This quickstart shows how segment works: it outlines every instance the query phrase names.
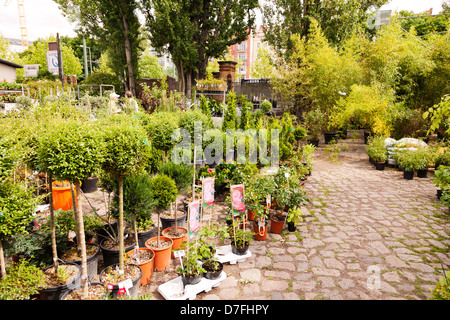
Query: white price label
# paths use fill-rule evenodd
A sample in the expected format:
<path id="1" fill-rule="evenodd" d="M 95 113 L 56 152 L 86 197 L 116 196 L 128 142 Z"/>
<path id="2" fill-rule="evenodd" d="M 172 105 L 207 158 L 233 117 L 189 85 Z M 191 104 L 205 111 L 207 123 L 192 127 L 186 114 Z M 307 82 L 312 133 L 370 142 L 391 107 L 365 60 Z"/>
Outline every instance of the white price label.
<path id="1" fill-rule="evenodd" d="M 184 256 L 185 256 L 185 251 L 183 250 L 176 250 L 178 251 L 174 251 L 174 257 L 177 258 Z"/>

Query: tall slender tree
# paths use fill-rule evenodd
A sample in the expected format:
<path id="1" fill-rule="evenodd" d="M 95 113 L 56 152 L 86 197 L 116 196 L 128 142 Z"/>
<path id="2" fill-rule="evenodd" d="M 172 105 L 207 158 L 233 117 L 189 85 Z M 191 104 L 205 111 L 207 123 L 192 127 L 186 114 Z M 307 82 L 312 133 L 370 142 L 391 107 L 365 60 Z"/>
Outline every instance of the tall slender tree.
<path id="1" fill-rule="evenodd" d="M 135 96 L 136 92 L 136 80 L 138 76 L 138 59 L 139 55 L 142 50 L 140 47 L 141 37 L 139 30 L 141 26 L 137 15 L 138 3 L 134 0 L 54 0 L 65 15 L 78 22 L 77 33 L 89 37 L 94 37 L 102 47 L 103 49 L 108 51 L 112 64 L 114 72 L 124 80 L 125 89 L 130 90 Z"/>
<path id="2" fill-rule="evenodd" d="M 176 66 L 179 77 L 179 91 L 184 92 L 189 99 L 191 95 L 191 91 L 196 79 L 201 79 L 205 77 L 207 64 L 210 58 L 217 58 L 223 55 L 229 46 L 244 41 L 254 27 L 256 16 L 254 9 L 258 7 L 258 0 L 239 0 L 235 1 L 215 0 L 140 0 L 142 10 L 146 19 L 146 25 L 152 46 L 161 53 L 170 53 Z"/>

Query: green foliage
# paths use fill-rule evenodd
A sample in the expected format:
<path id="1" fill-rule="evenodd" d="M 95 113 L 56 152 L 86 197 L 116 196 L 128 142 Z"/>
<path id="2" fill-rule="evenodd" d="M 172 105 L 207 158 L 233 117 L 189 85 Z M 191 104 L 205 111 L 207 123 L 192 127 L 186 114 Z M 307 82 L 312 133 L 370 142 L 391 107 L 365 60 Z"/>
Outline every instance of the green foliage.
<path id="1" fill-rule="evenodd" d="M 441 276 L 436 284 L 436 286 L 434 290 L 432 290 L 432 300 L 450 300 L 450 271 L 447 271 L 444 276 Z"/>
<path id="2" fill-rule="evenodd" d="M 0 239 L 3 240 L 8 237 L 21 233 L 25 233 L 27 232 L 26 228 L 33 218 L 35 208 L 42 199 L 39 197 L 35 197 L 33 193 L 33 189 L 29 187 L 27 188 L 21 185 L 5 182 L 0 184 Z"/>
<path id="3" fill-rule="evenodd" d="M 369 139 L 368 144 L 366 148 L 366 150 L 369 156 L 370 157 L 376 162 L 385 162 L 387 159 L 387 150 L 384 143 L 386 138 L 387 137 L 379 136 L 374 136 Z"/>
<path id="4" fill-rule="evenodd" d="M 424 149 L 418 148 L 418 151 L 412 150 L 404 150 L 396 151 L 393 156 L 397 162 L 398 166 L 406 171 L 413 171 L 422 170 L 428 168 L 429 160 L 429 152 Z"/>
<path id="5" fill-rule="evenodd" d="M 263 112 L 267 114 L 268 113 L 272 110 L 272 105 L 270 101 L 266 100 L 265 100 L 261 102 L 260 107 Z"/>
<path id="6" fill-rule="evenodd" d="M 433 183 L 439 188 L 444 191 L 450 191 L 450 167 L 441 165 L 435 170 L 434 175 Z"/>
<path id="7" fill-rule="evenodd" d="M 299 223 L 303 220 L 302 216 L 302 212 L 300 208 L 301 207 L 295 207 L 289 209 L 287 218 L 286 219 L 287 222 L 293 222 L 295 225 Z"/>
<path id="8" fill-rule="evenodd" d="M 175 144 L 171 137 L 173 132 L 178 128 L 178 113 L 166 112 L 159 112 L 146 116 L 145 125 L 145 129 L 147 133 L 151 140 L 152 145 L 157 149 L 167 152 L 171 150 Z"/>
<path id="9" fill-rule="evenodd" d="M 35 266 L 30 264 L 25 260 L 21 260 L 20 262 L 11 266 L 7 271 L 6 277 L 2 278 L 0 282 L 0 300 L 29 300 L 32 295 L 39 293 L 39 290 L 45 286 L 44 274 L 42 270 Z"/>
<path id="10" fill-rule="evenodd" d="M 38 148 L 38 158 L 39 166 L 42 172 L 52 173 L 56 179 L 67 180 L 74 182 L 80 181 L 94 174 L 99 168 L 103 152 L 101 137 L 96 128 L 92 123 L 84 123 L 72 120 L 68 120 L 63 123 L 55 123 L 56 126 L 44 133 Z"/>
<path id="11" fill-rule="evenodd" d="M 178 194 L 178 190 L 176 184 L 174 180 L 165 175 L 160 174 L 153 177 L 151 181 L 151 189 L 150 187 L 152 197 L 155 202 L 155 206 L 158 212 L 167 209 L 171 203 L 175 201 Z"/>
<path id="12" fill-rule="evenodd" d="M 295 128 L 293 133 L 296 141 L 300 141 L 303 140 L 306 136 L 306 129 L 300 126 Z"/>
<path id="13" fill-rule="evenodd" d="M 149 33 L 149 39 L 156 50 L 161 53 L 166 52 L 170 54 L 180 73 L 178 76 L 181 80 L 182 92 L 189 98 L 191 88 L 195 83 L 195 79 L 203 79 L 206 75 L 206 69 L 209 59 L 222 57 L 230 45 L 242 42 L 247 39 L 248 31 L 254 26 L 255 18 L 254 9 L 258 7 L 258 0 L 241 0 L 232 2 L 220 0 L 199 1 L 201 0 L 189 1 L 185 0 L 179 1 L 142 0 L 142 9 L 146 18 L 146 26 Z"/>
<path id="14" fill-rule="evenodd" d="M 134 176 L 125 177 L 123 183 L 123 207 L 125 220 L 132 222 L 135 218 L 138 225 L 142 224 L 146 221 L 151 221 L 151 214 L 153 211 L 155 203 L 152 197 L 152 178 L 146 173 Z M 119 198 L 118 185 L 114 195 L 113 203 L 112 205 L 118 208 Z"/>
<path id="15" fill-rule="evenodd" d="M 322 132 L 323 132 L 325 125 L 325 116 L 323 112 L 318 108 L 317 108 L 306 113 L 304 117 L 304 124 L 307 129 L 308 137 L 310 139 L 312 139 L 317 140 Z"/>
<path id="16" fill-rule="evenodd" d="M 140 57 L 139 66 L 139 71 L 141 79 L 142 78 L 157 79 L 165 79 L 166 75 L 163 68 L 159 63 L 159 58 L 151 53 L 150 46 L 148 46 L 142 53 Z"/>
<path id="17" fill-rule="evenodd" d="M 388 91 L 379 83 L 374 83 L 370 86 L 360 85 L 353 85 L 348 97 L 340 100 L 337 104 L 331 117 L 330 124 L 340 127 L 352 121 L 370 130 L 375 134 L 389 136 L 391 131 L 389 113 L 394 103 L 394 97 L 392 92 Z"/>
<path id="18" fill-rule="evenodd" d="M 105 153 L 101 166 L 102 170 L 115 177 L 126 176 L 141 173 L 148 160 L 150 149 L 145 131 L 139 123 L 131 118 L 119 116 L 120 117 L 110 120 L 105 120 L 103 124 L 104 125 L 102 133 Z"/>
<path id="19" fill-rule="evenodd" d="M 194 244 L 190 244 L 186 249 L 186 244 L 181 246 L 185 251 L 185 255 L 182 259 L 183 261 L 182 266 L 176 270 L 181 273 L 187 277 L 194 277 L 206 272 L 206 271 L 198 261 L 203 257 L 196 251 L 196 247 Z"/>
<path id="20" fill-rule="evenodd" d="M 193 167 L 184 163 L 178 164 L 174 163 L 170 161 L 160 165 L 157 170 L 159 174 L 165 175 L 173 179 L 175 182 L 178 190 L 181 190 L 187 187 L 192 183 L 192 179 L 194 171 Z"/>
<path id="21" fill-rule="evenodd" d="M 236 94 L 234 92 L 230 92 L 227 97 L 227 104 L 226 108 L 222 125 L 222 131 L 226 131 L 228 129 L 235 129 L 238 127 L 237 124 L 236 112 L 237 100 Z"/>
<path id="22" fill-rule="evenodd" d="M 428 111 L 424 112 L 423 119 L 430 118 L 431 124 L 427 134 L 431 134 L 440 128 L 445 128 L 447 134 L 450 135 L 450 95 L 445 95 L 440 103 L 428 109 Z"/>
<path id="23" fill-rule="evenodd" d="M 103 72 L 96 71 L 92 73 L 79 84 L 86 85 L 102 85 L 100 84 L 109 85 L 113 85 L 114 87 L 115 92 L 121 93 L 122 88 L 120 79 L 117 75 Z M 105 90 L 112 90 L 112 88 L 110 87 L 106 87 L 102 89 Z M 97 88 L 93 88 L 94 92 L 98 92 L 99 94 L 99 89 Z M 80 90 L 80 91 L 83 90 L 83 86 Z"/>

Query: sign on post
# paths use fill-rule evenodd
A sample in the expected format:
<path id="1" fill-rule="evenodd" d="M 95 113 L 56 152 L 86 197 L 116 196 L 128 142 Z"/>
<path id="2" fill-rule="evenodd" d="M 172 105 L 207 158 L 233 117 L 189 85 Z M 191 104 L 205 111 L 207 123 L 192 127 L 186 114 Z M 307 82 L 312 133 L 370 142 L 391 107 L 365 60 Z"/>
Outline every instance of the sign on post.
<path id="1" fill-rule="evenodd" d="M 58 75 L 59 73 L 59 69 L 58 54 L 57 50 L 46 51 L 47 59 L 47 68 L 49 72 L 55 75 Z M 62 56 L 61 58 L 61 63 L 62 61 Z"/>
<path id="2" fill-rule="evenodd" d="M 24 65 L 25 77 L 36 77 L 38 76 L 39 66 L 41 65 L 37 64 L 32 64 L 34 65 Z"/>

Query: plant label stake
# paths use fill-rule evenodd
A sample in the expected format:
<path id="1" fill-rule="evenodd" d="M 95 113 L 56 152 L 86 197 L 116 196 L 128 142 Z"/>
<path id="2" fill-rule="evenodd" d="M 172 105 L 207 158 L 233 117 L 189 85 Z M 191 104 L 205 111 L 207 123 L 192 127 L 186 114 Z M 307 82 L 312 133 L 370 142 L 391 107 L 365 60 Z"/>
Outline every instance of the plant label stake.
<path id="1" fill-rule="evenodd" d="M 131 279 L 128 279 L 122 282 L 118 283 L 119 291 L 124 288 L 128 296 L 130 296 L 129 289 L 134 286 L 133 285 Z"/>
<path id="2" fill-rule="evenodd" d="M 260 236 L 263 236 L 264 234 L 265 221 L 265 217 L 258 217 L 258 227 Z"/>
<path id="3" fill-rule="evenodd" d="M 181 266 L 181 268 L 183 268 L 182 257 L 185 256 L 185 251 L 183 250 L 176 250 L 178 251 L 174 251 L 174 256 L 175 258 L 179 258 Z"/>
<path id="4" fill-rule="evenodd" d="M 271 206 L 271 196 L 269 193 L 266 197 L 266 205 L 269 210 Z"/>

